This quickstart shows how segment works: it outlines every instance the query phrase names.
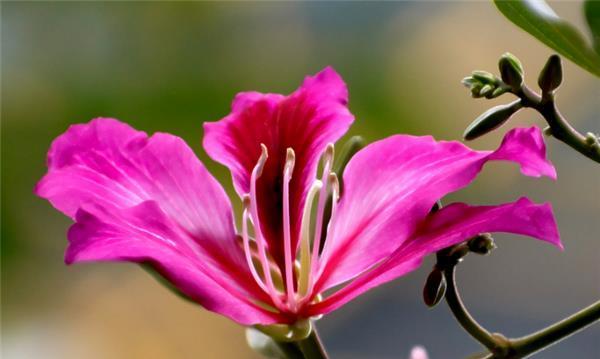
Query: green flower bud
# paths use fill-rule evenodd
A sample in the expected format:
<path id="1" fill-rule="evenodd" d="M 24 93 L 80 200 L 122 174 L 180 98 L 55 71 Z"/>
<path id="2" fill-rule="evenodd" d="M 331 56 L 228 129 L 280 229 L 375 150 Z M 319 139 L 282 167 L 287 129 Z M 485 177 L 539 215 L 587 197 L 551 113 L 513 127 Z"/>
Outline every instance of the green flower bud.
<path id="1" fill-rule="evenodd" d="M 486 96 L 486 98 L 495 98 L 500 96 L 505 93 L 509 91 L 509 88 L 503 86 L 499 86 L 501 87 L 497 87 L 489 96 Z"/>
<path id="2" fill-rule="evenodd" d="M 477 82 L 478 83 L 474 83 L 471 87 L 471 94 L 473 98 L 478 98 L 482 97 L 480 94 L 480 92 L 483 87 L 483 86 L 481 83 Z"/>
<path id="3" fill-rule="evenodd" d="M 487 233 L 483 233 L 468 241 L 467 244 L 471 252 L 476 253 L 482 255 L 486 255 L 490 254 L 492 250 L 496 248 L 496 246 L 491 234 Z"/>
<path id="4" fill-rule="evenodd" d="M 538 84 L 544 93 L 550 93 L 557 89 L 560 85 L 562 81 L 562 70 L 561 59 L 557 54 L 550 56 L 540 74 L 538 80 Z"/>
<path id="5" fill-rule="evenodd" d="M 492 93 L 494 89 L 494 87 L 488 84 L 486 84 L 481 88 L 480 93 L 479 91 L 480 96 L 486 96 L 487 98 L 487 95 Z"/>
<path id="6" fill-rule="evenodd" d="M 592 145 L 597 143 L 600 141 L 598 137 L 598 136 L 591 132 L 587 132 L 585 137 L 585 141 L 588 145 Z"/>
<path id="7" fill-rule="evenodd" d="M 515 56 L 509 53 L 504 53 L 501 57 L 499 61 L 499 68 L 502 80 L 514 90 L 516 90 L 520 88 L 523 82 L 523 75 L 524 71 L 520 62 Z"/>
<path id="8" fill-rule="evenodd" d="M 461 82 L 465 87 L 470 88 L 474 83 L 479 82 L 472 77 L 470 76 L 467 77 L 463 78 Z"/>
<path id="9" fill-rule="evenodd" d="M 463 135 L 465 140 L 472 140 L 490 132 L 503 124 L 515 113 L 523 107 L 519 99 L 511 103 L 494 107 L 485 112 L 476 119 L 468 126 Z"/>
<path id="10" fill-rule="evenodd" d="M 446 281 L 444 276 L 442 272 L 438 267 L 434 267 L 432 271 L 429 275 L 426 281 L 425 285 L 423 289 L 423 299 L 425 303 L 428 307 L 433 307 L 438 304 L 445 294 L 446 288 Z"/>
<path id="11" fill-rule="evenodd" d="M 477 70 L 472 72 L 472 78 L 478 81 L 483 84 L 497 84 L 499 81 L 494 75 L 488 72 L 484 71 L 479 71 Z"/>

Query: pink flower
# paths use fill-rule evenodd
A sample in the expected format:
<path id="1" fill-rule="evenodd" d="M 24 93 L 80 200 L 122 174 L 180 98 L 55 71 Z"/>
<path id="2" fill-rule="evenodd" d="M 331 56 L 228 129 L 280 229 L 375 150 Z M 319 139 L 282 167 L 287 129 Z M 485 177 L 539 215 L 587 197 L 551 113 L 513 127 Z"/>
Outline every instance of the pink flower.
<path id="1" fill-rule="evenodd" d="M 356 154 L 343 173 L 343 190 L 332 172 L 333 143 L 346 133 L 354 118 L 347 108 L 347 88 L 338 74 L 329 67 L 313 77 L 307 77 L 301 87 L 289 96 L 251 92 L 237 94 L 230 114 L 218 122 L 205 123 L 204 147 L 210 157 L 230 168 L 234 186 L 244 205 L 240 230 L 236 231 L 231 203 L 222 188 L 182 139 L 162 132 L 149 136 L 113 119 L 96 119 L 87 124 L 73 125 L 53 142 L 48 155 L 48 172 L 34 191 L 76 222 L 68 231 L 69 244 L 65 257 L 66 263 L 90 261 L 125 261 L 149 263 L 184 294 L 206 308 L 246 325 L 257 324 L 289 323 L 330 312 L 369 289 L 417 269 L 424 256 L 483 232 L 508 232 L 536 237 L 561 247 L 550 204 L 536 205 L 527 199 L 496 206 L 471 206 L 455 203 L 433 214 L 429 213 L 435 201 L 470 184 L 488 160 L 516 161 L 525 175 L 555 177 L 554 167 L 545 159 L 545 147 L 538 128 L 516 129 L 508 133 L 497 151 L 474 151 L 457 142 L 436 142 L 433 138 L 398 135 L 373 143 Z M 329 195 L 333 194 L 333 214 L 323 237 L 324 206 Z M 323 173 L 316 180 L 319 158 L 323 158 Z M 335 288 L 334 292 L 322 298 L 322 293 Z M 311 212 L 317 214 L 311 226 Z"/>
<path id="2" fill-rule="evenodd" d="M 424 347 L 420 346 L 416 346 L 412 348 L 409 359 L 428 359 L 429 357 Z"/>

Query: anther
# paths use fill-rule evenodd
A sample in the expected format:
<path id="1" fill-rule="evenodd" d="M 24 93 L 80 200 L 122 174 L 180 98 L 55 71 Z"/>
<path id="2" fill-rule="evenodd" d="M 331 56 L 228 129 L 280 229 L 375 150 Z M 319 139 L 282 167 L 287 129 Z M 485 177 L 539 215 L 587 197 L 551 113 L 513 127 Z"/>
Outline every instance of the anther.
<path id="1" fill-rule="evenodd" d="M 267 148 L 265 144 L 262 143 L 260 144 L 261 148 L 261 154 L 254 169 L 256 178 L 260 177 L 264 168 L 265 163 L 268 158 L 268 152 Z"/>
<path id="2" fill-rule="evenodd" d="M 340 199 L 339 198 L 339 190 L 340 186 L 338 177 L 337 176 L 334 172 L 331 172 L 328 177 L 328 182 L 332 189 L 332 194 L 334 202 L 335 202 Z"/>
<path id="3" fill-rule="evenodd" d="M 295 153 L 293 149 L 291 148 L 287 148 L 286 156 L 286 160 L 284 169 L 284 173 L 290 171 L 290 176 L 293 171 L 295 164 Z"/>
<path id="4" fill-rule="evenodd" d="M 329 143 L 326 147 L 323 156 L 324 163 L 332 163 L 334 155 L 334 147 L 333 143 Z"/>

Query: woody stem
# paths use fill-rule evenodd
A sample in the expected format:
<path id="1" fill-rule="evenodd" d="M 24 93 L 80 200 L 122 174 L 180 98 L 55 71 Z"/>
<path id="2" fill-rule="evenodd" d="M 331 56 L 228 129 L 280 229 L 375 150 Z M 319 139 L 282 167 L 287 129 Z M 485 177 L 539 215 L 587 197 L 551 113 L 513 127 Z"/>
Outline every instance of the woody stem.
<path id="1" fill-rule="evenodd" d="M 443 270 L 447 285 L 445 299 L 453 314 L 462 327 L 474 338 L 489 350 L 488 354 L 480 354 L 470 358 L 509 359 L 525 358 L 530 355 L 545 349 L 555 344 L 600 320 L 600 300 L 572 315 L 535 333 L 517 339 L 508 339 L 499 334 L 492 334 L 480 325 L 469 313 L 465 307 L 458 293 L 455 276 L 456 268 L 456 263 L 445 265 Z"/>
<path id="2" fill-rule="evenodd" d="M 547 93 L 542 96 L 538 95 L 524 84 L 519 90 L 513 93 L 520 98 L 522 106 L 533 108 L 543 116 L 549 126 L 550 134 L 557 139 L 563 142 L 582 154 L 596 162 L 600 163 L 600 147 L 596 136 L 588 138 L 574 129 L 558 110 L 555 102 L 553 93 Z"/>

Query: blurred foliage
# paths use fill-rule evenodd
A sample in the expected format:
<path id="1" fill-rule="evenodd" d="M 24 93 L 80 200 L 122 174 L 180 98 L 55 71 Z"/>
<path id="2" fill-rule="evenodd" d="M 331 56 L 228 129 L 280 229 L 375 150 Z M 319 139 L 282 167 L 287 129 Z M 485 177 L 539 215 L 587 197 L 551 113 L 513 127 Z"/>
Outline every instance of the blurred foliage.
<path id="1" fill-rule="evenodd" d="M 588 41 L 575 26 L 560 18 L 544 0 L 494 0 L 497 7 L 508 19 L 553 49 L 557 51 L 583 68 L 600 77 L 600 46 L 598 40 L 600 33 L 600 2 L 596 0 L 586 0 L 583 9 L 589 28 L 593 37 L 593 46 L 589 45 L 592 41 Z"/>

